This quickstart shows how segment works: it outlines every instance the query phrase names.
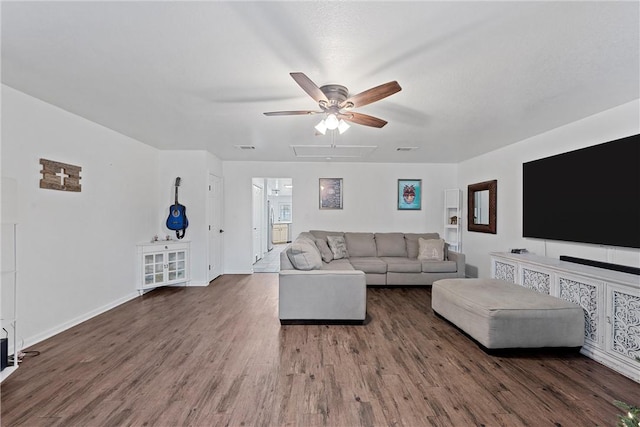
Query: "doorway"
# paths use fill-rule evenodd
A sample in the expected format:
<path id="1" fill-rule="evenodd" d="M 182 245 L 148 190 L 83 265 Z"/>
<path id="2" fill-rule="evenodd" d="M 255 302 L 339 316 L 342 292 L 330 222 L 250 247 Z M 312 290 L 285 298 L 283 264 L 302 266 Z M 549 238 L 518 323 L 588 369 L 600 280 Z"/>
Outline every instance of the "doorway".
<path id="1" fill-rule="evenodd" d="M 292 200 L 293 186 L 292 178 L 252 178 L 253 192 L 253 259 L 254 271 L 272 271 L 275 259 L 279 260 L 278 256 L 272 253 L 281 251 L 291 240 L 293 221 L 293 204 Z M 258 194 L 257 188 L 262 189 L 262 195 Z"/>
<path id="2" fill-rule="evenodd" d="M 263 230 L 265 226 L 264 215 L 265 215 L 264 204 L 264 188 L 262 184 L 264 184 L 255 179 L 252 185 L 253 214 L 252 245 L 252 264 L 263 258 L 265 252 L 263 249 L 265 240 L 263 236 Z"/>
<path id="3" fill-rule="evenodd" d="M 209 190 L 208 194 L 209 212 L 208 238 L 209 246 L 209 251 L 208 280 L 210 281 L 221 275 L 223 270 L 222 266 L 223 238 L 222 213 L 223 193 L 222 178 L 211 173 L 209 176 Z"/>

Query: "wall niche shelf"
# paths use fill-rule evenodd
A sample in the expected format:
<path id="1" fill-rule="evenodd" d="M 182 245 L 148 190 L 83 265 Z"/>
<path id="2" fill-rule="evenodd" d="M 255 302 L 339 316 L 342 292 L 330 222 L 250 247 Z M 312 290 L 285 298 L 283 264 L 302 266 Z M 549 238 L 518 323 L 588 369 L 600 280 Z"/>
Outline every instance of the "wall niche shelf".
<path id="1" fill-rule="evenodd" d="M 461 252 L 461 224 L 462 220 L 461 215 L 461 190 L 457 189 L 444 190 L 444 234 L 443 238 L 448 245 L 450 249 L 456 252 Z"/>

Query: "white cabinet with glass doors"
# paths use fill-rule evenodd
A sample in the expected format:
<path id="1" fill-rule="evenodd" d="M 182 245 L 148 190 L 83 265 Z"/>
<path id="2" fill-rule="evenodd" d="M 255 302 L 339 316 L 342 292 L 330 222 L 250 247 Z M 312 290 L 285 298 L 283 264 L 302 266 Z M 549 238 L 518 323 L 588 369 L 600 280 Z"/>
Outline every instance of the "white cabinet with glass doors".
<path id="1" fill-rule="evenodd" d="M 162 286 L 181 284 L 187 285 L 190 279 L 190 241 L 159 241 L 157 242 L 139 244 L 137 247 L 139 263 L 138 284 L 138 290 L 141 294 L 146 290 Z"/>

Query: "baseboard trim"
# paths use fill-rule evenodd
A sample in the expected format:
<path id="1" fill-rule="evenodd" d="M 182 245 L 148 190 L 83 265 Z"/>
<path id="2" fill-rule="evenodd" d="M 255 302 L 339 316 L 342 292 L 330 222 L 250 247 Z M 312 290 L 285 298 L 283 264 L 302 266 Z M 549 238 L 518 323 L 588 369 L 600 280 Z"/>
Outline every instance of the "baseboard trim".
<path id="1" fill-rule="evenodd" d="M 191 280 L 187 286 L 190 287 L 204 287 L 208 286 L 210 282 L 192 281 Z"/>
<path id="2" fill-rule="evenodd" d="M 226 271 L 222 274 L 225 275 L 250 275 L 254 273 L 252 268 L 249 270 L 234 270 Z"/>
<path id="3" fill-rule="evenodd" d="M 135 291 L 132 293 L 84 314 L 61 324 L 44 332 L 28 338 L 24 338 L 24 344 L 18 349 L 21 351 L 26 348 L 30 347 L 69 329 L 83 322 L 101 314 L 118 306 L 136 298 L 139 296 L 139 292 Z"/>

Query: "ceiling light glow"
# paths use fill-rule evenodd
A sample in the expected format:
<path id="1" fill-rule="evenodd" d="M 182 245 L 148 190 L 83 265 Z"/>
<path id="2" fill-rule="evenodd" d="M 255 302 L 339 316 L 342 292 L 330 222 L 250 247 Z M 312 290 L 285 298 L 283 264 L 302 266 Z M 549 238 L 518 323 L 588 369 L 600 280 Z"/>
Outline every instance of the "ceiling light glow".
<path id="1" fill-rule="evenodd" d="M 339 122 L 335 114 L 331 113 L 332 114 L 328 114 L 327 118 L 325 120 L 326 127 L 330 130 L 334 130 L 338 128 L 339 124 Z"/>
<path id="2" fill-rule="evenodd" d="M 350 128 L 350 125 L 342 119 L 340 119 L 338 126 L 338 130 L 341 135 L 343 133 Z"/>
<path id="3" fill-rule="evenodd" d="M 315 128 L 320 134 L 324 135 L 326 134 L 327 126 L 325 122 L 325 120 L 321 120 L 315 127 Z"/>

